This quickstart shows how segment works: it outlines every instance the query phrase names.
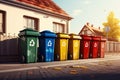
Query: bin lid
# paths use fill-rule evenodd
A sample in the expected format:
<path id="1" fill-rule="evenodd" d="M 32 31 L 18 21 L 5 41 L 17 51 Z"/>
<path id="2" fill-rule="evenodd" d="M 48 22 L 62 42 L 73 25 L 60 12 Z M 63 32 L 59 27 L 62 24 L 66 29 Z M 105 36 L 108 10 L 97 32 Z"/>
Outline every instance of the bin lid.
<path id="1" fill-rule="evenodd" d="M 102 37 L 101 36 L 101 41 L 107 41 L 107 39 Z"/>
<path id="2" fill-rule="evenodd" d="M 84 35 L 79 35 L 81 36 L 83 40 L 91 40 L 92 38 L 90 36 Z"/>
<path id="3" fill-rule="evenodd" d="M 91 36 L 92 40 L 99 41 L 100 41 L 101 37 L 100 39 L 100 36 Z"/>
<path id="4" fill-rule="evenodd" d="M 71 33 L 73 34 L 69 34 L 70 38 L 73 39 L 80 39 L 82 38 L 78 35 Z"/>
<path id="5" fill-rule="evenodd" d="M 54 38 L 58 36 L 55 34 L 55 33 L 48 30 L 45 30 L 41 32 L 40 31 L 41 37 L 54 37 Z"/>
<path id="6" fill-rule="evenodd" d="M 26 29 L 19 31 L 21 32 L 17 35 L 20 36 L 39 36 L 40 35 L 38 31 L 37 33 L 37 31 L 30 28 L 26 28 Z"/>
<path id="7" fill-rule="evenodd" d="M 65 38 L 69 39 L 71 37 L 67 34 L 63 33 L 56 33 L 58 38 Z"/>

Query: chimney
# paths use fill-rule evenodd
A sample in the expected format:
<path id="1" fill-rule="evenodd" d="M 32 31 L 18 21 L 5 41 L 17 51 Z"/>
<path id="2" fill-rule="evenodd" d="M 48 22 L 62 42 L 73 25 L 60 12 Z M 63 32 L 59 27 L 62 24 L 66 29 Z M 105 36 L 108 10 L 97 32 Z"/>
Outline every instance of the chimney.
<path id="1" fill-rule="evenodd" d="M 87 22 L 86 25 L 89 26 L 90 24 L 91 23 Z"/>
<path id="2" fill-rule="evenodd" d="M 91 27 L 95 26 L 93 25 L 92 23 Z"/>
<path id="3" fill-rule="evenodd" d="M 100 27 L 97 28 L 100 30 Z"/>

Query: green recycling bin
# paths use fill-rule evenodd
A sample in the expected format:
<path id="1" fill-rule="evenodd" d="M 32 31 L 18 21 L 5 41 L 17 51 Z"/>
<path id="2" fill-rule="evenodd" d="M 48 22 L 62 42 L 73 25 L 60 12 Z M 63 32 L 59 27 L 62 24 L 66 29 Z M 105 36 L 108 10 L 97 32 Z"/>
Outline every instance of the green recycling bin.
<path id="1" fill-rule="evenodd" d="M 20 38 L 19 37 L 20 41 L 19 39 L 20 43 L 19 41 L 20 51 L 19 49 L 21 57 L 21 62 L 26 63 L 33 63 L 37 62 L 37 52 L 38 38 L 39 34 L 40 36 L 39 32 L 36 31 L 32 29 L 27 29 L 29 28 L 25 29 L 21 31 L 20 32 L 18 35 Z"/>

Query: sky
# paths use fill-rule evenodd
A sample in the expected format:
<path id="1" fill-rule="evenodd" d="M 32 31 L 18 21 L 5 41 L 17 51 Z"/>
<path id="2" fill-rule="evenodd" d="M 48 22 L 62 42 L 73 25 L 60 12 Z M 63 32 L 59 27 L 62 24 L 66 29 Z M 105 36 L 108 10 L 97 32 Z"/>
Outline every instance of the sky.
<path id="1" fill-rule="evenodd" d="M 120 19 L 120 0 L 52 0 L 65 11 L 73 18 L 70 23 L 70 32 L 68 33 L 73 33 L 78 34 L 84 25 L 88 22 L 91 24 L 93 24 L 95 28 L 101 27 L 101 28 L 103 27 L 102 23 L 107 21 L 107 17 L 110 12 L 113 11 L 115 15 L 116 18 Z"/>

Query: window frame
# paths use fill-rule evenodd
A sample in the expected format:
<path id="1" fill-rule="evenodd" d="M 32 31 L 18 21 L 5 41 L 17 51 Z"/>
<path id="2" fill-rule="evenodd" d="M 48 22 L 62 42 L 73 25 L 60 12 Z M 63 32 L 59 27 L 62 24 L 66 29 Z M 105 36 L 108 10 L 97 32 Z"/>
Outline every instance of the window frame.
<path id="1" fill-rule="evenodd" d="M 37 18 L 29 16 L 24 15 L 23 17 L 27 19 L 31 19 L 34 20 L 34 29 L 38 31 L 39 31 L 39 18 Z"/>
<path id="2" fill-rule="evenodd" d="M 2 13 L 2 32 L 1 30 L 0 34 L 6 33 L 6 11 L 0 10 L 0 13 Z"/>
<path id="3" fill-rule="evenodd" d="M 54 30 L 55 28 L 54 29 L 54 24 L 59 25 L 61 25 L 62 29 L 63 27 L 62 33 L 63 33 L 67 32 L 65 30 L 65 24 L 60 23 L 56 22 L 53 22 L 53 31 L 57 33 L 61 33 L 59 30 L 59 32 Z M 57 30 L 58 28 L 55 29 Z M 55 26 L 57 27 L 59 26 Z"/>

